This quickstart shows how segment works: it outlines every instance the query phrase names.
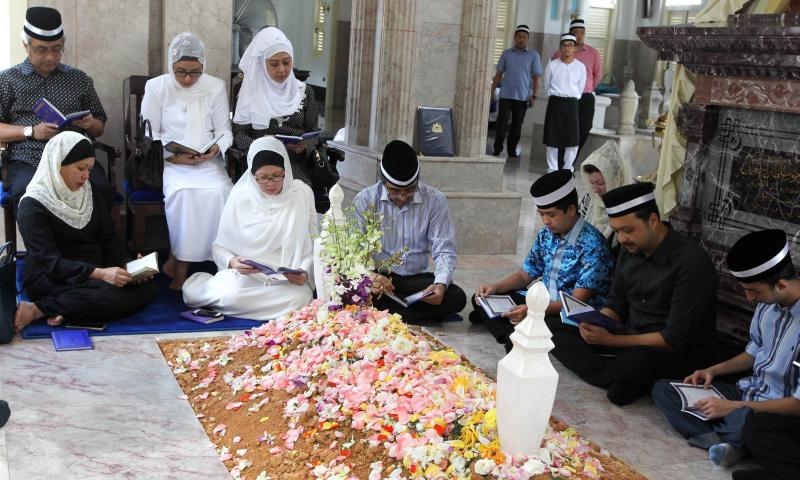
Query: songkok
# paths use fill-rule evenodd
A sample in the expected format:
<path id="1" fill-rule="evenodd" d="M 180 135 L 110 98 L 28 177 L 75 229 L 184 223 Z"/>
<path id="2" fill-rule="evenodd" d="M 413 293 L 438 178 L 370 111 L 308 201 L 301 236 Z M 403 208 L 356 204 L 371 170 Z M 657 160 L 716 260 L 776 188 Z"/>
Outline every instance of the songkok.
<path id="1" fill-rule="evenodd" d="M 561 35 L 560 40 L 560 44 L 566 41 L 572 41 L 573 43 L 577 43 L 577 40 L 575 36 L 571 34 L 567 33 Z"/>
<path id="2" fill-rule="evenodd" d="M 382 174 L 387 181 L 392 184 L 401 187 L 407 186 L 414 182 L 419 176 L 419 163 L 416 153 L 411 146 L 400 140 L 393 140 L 385 146 L 383 153 L 380 166 Z"/>
<path id="3" fill-rule="evenodd" d="M 95 157 L 94 149 L 91 143 L 88 139 L 83 139 L 76 143 L 65 157 L 61 164 L 63 166 L 67 165 L 89 158 Z"/>
<path id="4" fill-rule="evenodd" d="M 527 25 L 523 24 L 516 26 L 514 33 L 520 32 L 521 31 L 530 34 L 530 29 Z"/>
<path id="5" fill-rule="evenodd" d="M 751 283 L 758 282 L 781 270 L 788 263 L 792 262 L 789 246 L 785 232 L 779 229 L 768 229 L 747 234 L 738 240 L 729 251 L 726 258 L 726 263 L 730 271 L 737 280 L 743 283 Z"/>
<path id="6" fill-rule="evenodd" d="M 284 158 L 280 153 L 270 150 L 261 150 L 253 158 L 251 169 L 251 173 L 254 175 L 256 171 L 265 166 L 270 165 L 285 168 Z"/>
<path id="7" fill-rule="evenodd" d="M 48 7 L 29 7 L 26 12 L 26 17 L 24 25 L 24 32 L 31 37 L 43 41 L 52 41 L 57 40 L 63 37 L 63 27 L 60 13 L 55 9 Z"/>
<path id="8" fill-rule="evenodd" d="M 586 27 L 585 23 L 583 19 L 575 19 L 570 22 L 570 28 L 569 26 L 570 31 L 574 28 L 581 28 L 585 29 Z"/>
<path id="9" fill-rule="evenodd" d="M 577 194 L 572 172 L 566 169 L 561 169 L 547 174 L 541 177 L 532 184 L 530 190 L 537 208 L 543 209 L 550 208 L 574 192 Z"/>
<path id="10" fill-rule="evenodd" d="M 647 208 L 652 208 L 656 207 L 654 188 L 650 182 L 636 183 L 620 187 L 607 192 L 602 198 L 606 208 L 606 212 L 609 217 L 619 217 Z"/>

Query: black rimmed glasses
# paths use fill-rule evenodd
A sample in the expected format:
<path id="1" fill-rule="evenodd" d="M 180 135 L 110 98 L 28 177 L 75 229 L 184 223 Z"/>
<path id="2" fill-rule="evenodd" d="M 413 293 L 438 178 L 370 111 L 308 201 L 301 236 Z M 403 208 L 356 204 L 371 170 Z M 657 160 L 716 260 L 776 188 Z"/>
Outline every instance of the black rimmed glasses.
<path id="1" fill-rule="evenodd" d="M 64 45 L 56 45 L 58 46 L 46 47 L 42 46 L 32 47 L 28 47 L 36 54 L 42 56 L 49 54 L 57 55 L 61 55 L 64 50 Z"/>
<path id="2" fill-rule="evenodd" d="M 198 78 L 204 73 L 201 71 L 194 71 L 175 70 L 174 75 L 179 78 L 184 78 L 188 76 L 192 77 L 193 78 Z"/>
<path id="3" fill-rule="evenodd" d="M 279 174 L 281 175 L 263 176 L 256 175 L 255 178 L 256 182 L 260 184 L 273 183 L 278 183 L 282 182 L 285 177 L 285 174 Z"/>

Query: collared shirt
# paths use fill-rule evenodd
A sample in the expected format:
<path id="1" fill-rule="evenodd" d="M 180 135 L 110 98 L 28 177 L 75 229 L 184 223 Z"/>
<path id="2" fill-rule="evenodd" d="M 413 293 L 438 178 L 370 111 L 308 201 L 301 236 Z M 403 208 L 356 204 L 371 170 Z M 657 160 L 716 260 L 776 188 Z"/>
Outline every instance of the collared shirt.
<path id="1" fill-rule="evenodd" d="M 522 50 L 514 48 L 510 48 L 503 51 L 496 67 L 496 71 L 504 73 L 499 95 L 500 98 L 527 101 L 533 93 L 531 81 L 533 75 L 540 76 L 543 74 L 541 61 L 539 53 L 529 48 Z"/>
<path id="2" fill-rule="evenodd" d="M 717 276 L 710 257 L 699 244 L 669 228 L 667 234 L 655 251 L 648 257 L 641 252 L 632 255 L 623 247 L 619 257 L 611 290 L 605 306 L 616 312 L 635 333 L 660 332 L 667 344 L 675 350 L 688 350 L 702 358 L 711 358 L 715 352 L 716 342 L 716 332 Z"/>
<path id="3" fill-rule="evenodd" d="M 576 49 L 575 58 L 585 65 L 587 75 L 583 93 L 593 92 L 602 78 L 602 67 L 598 51 L 594 48 L 586 44 Z M 556 59 L 561 57 L 561 52 L 559 48 L 553 55 L 551 59 Z"/>
<path id="4" fill-rule="evenodd" d="M 544 78 L 544 83 L 548 96 L 570 97 L 579 99 L 583 93 L 586 80 L 586 68 L 579 60 L 575 59 L 568 64 L 561 61 L 561 59 L 556 59 L 550 61 L 546 68 Z"/>
<path id="5" fill-rule="evenodd" d="M 35 126 L 41 122 L 32 110 L 35 103 L 42 98 L 46 98 L 65 115 L 80 111 L 89 110 L 94 118 L 106 123 L 107 118 L 90 77 L 80 70 L 61 63 L 46 78 L 37 73 L 27 57 L 25 61 L 0 73 L 0 122 L 19 126 Z M 36 167 L 40 161 L 46 141 L 24 140 L 10 143 L 7 148 L 12 161 L 21 161 Z M 85 134 L 85 131 L 73 125 L 66 128 Z"/>
<path id="6" fill-rule="evenodd" d="M 591 225 L 580 217 L 574 227 L 564 236 L 557 235 L 547 228 L 543 228 L 538 235 L 522 266 L 523 271 L 533 278 L 541 277 L 541 281 L 547 288 L 552 302 L 559 299 L 559 291 L 571 293 L 577 288 L 591 289 L 595 294 L 587 303 L 597 307 L 603 305 L 610 286 L 613 262 L 606 239 Z"/>
<path id="7" fill-rule="evenodd" d="M 382 182 L 379 182 L 358 193 L 352 202 L 359 217 L 372 205 L 382 217 L 382 251 L 375 256 L 376 261 L 385 260 L 405 248 L 409 249 L 404 256 L 401 264 L 392 268 L 393 273 L 404 276 L 422 273 L 427 270 L 429 252 L 433 259 L 434 265 L 435 283 L 450 285 L 457 260 L 454 225 L 450 216 L 445 195 L 420 181 L 412 201 L 399 208 L 392 202 Z"/>
<path id="8" fill-rule="evenodd" d="M 736 385 L 742 392 L 744 401 L 758 401 L 792 397 L 800 400 L 800 368 L 792 363 L 799 359 L 800 351 L 800 300 L 790 307 L 783 308 L 778 304 L 757 304 L 750 328 L 750 340 L 746 347 L 745 351 L 754 358 L 753 375 L 739 380 Z"/>

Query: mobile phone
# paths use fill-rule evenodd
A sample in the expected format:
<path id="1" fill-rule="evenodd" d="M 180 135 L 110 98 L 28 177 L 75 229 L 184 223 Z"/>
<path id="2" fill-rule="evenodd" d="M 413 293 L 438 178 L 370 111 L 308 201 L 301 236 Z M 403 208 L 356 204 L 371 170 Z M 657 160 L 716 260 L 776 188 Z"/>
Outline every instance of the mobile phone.
<path id="1" fill-rule="evenodd" d="M 96 331 L 104 331 L 107 327 L 107 323 L 96 323 L 76 321 L 70 321 L 64 325 L 65 328 L 76 329 L 82 329 Z"/>
<path id="2" fill-rule="evenodd" d="M 222 316 L 222 313 L 209 309 L 204 309 L 196 309 L 192 311 L 192 314 L 196 316 L 214 318 Z"/>

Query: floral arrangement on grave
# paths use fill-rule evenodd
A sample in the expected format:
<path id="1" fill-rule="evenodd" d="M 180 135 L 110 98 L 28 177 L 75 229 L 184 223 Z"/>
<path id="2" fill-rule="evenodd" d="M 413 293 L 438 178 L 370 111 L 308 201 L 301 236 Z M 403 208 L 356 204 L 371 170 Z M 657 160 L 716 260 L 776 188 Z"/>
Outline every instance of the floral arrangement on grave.
<path id="1" fill-rule="evenodd" d="M 392 266 L 400 264 L 404 251 L 398 252 L 385 260 L 377 261 L 373 258 L 381 251 L 383 233 L 381 228 L 383 216 L 372 206 L 360 214 L 351 206 L 344 210 L 334 207 L 323 218 L 319 235 L 321 247 L 320 257 L 325 269 L 324 281 L 326 291 L 330 294 L 331 304 L 339 306 L 353 305 L 360 306 L 371 306 L 370 289 L 373 283 L 370 275 L 374 272 L 389 272 Z"/>

